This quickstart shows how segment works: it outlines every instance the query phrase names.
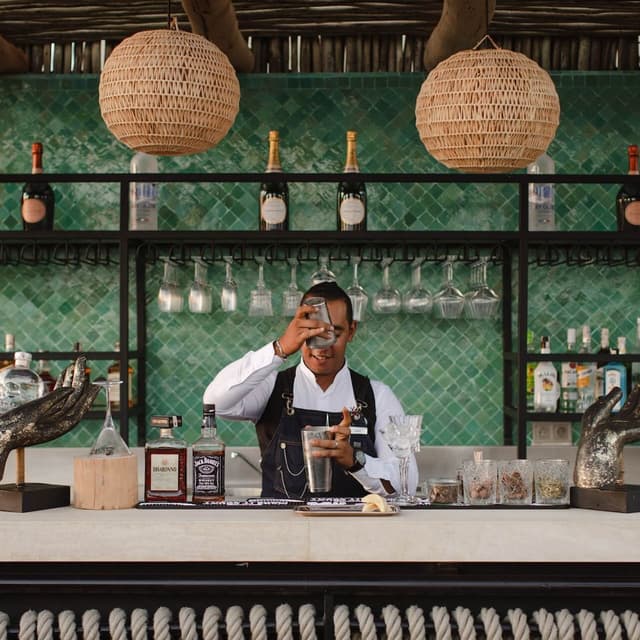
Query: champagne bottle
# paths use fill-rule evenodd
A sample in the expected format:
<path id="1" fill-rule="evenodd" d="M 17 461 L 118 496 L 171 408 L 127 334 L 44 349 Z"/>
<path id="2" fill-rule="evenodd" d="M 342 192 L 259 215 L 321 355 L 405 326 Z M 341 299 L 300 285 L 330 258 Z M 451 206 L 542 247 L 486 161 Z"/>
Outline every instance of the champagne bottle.
<path id="1" fill-rule="evenodd" d="M 365 183 L 361 180 L 353 181 L 344 180 L 339 183 L 337 193 L 337 228 L 341 231 L 364 231 L 367 227 L 367 200 Z M 359 173 L 359 169 L 356 152 L 356 146 L 357 132 L 348 130 L 346 135 L 347 143 L 347 149 L 344 173 Z"/>
<path id="2" fill-rule="evenodd" d="M 288 230 L 289 226 L 289 203 L 288 184 L 281 178 L 274 177 L 273 181 L 267 179 L 261 184 L 259 202 L 259 227 L 261 231 Z M 266 173 L 282 173 L 282 169 L 279 154 L 279 132 L 274 130 L 269 132 L 269 152 Z"/>
<path id="3" fill-rule="evenodd" d="M 619 231 L 636 231 L 640 230 L 640 184 L 635 183 L 633 184 L 623 184 L 616 197 L 617 225 Z M 634 144 L 628 147 L 629 166 L 628 171 L 629 175 L 639 175 L 638 160 L 638 146 Z"/>
<path id="4" fill-rule="evenodd" d="M 37 182 L 28 182 L 23 186 L 21 200 L 21 216 L 24 230 L 52 231 L 53 225 L 55 202 L 55 197 L 52 187 L 47 183 Z M 42 158 L 43 154 L 43 144 L 35 141 L 32 145 L 32 174 L 43 174 Z"/>

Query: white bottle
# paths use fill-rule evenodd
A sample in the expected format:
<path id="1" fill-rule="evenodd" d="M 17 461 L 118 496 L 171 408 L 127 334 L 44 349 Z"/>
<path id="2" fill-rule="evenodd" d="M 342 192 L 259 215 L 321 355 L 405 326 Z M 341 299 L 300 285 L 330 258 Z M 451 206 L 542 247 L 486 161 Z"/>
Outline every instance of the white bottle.
<path id="1" fill-rule="evenodd" d="M 528 188 L 528 222 L 530 231 L 551 231 L 555 230 L 555 186 L 551 183 L 529 183 Z M 532 163 L 527 168 L 527 174 L 555 174 L 555 164 L 552 158 L 544 152 Z"/>
<path id="2" fill-rule="evenodd" d="M 156 183 L 140 182 L 130 182 L 130 230 L 158 230 L 158 187 Z M 130 164 L 130 173 L 134 174 L 145 173 L 158 173 L 158 164 L 157 157 L 138 151 L 132 158 Z"/>
<path id="3" fill-rule="evenodd" d="M 614 387 L 619 387 L 622 392 L 621 398 L 612 409 L 612 412 L 618 412 L 626 401 L 627 397 L 627 370 L 623 363 L 619 362 L 611 362 L 606 364 L 603 368 L 604 380 L 603 378 L 604 388 L 603 390 L 605 395 Z M 618 354 L 622 355 L 626 354 L 626 338 L 622 336 L 617 338 L 617 346 Z"/>
<path id="4" fill-rule="evenodd" d="M 536 367 L 534 373 L 534 412 L 555 412 L 560 394 L 560 386 L 558 382 L 557 370 L 551 361 L 540 361 Z M 550 342 L 549 337 L 543 335 L 541 343 L 541 354 L 546 354 L 550 353 Z"/>

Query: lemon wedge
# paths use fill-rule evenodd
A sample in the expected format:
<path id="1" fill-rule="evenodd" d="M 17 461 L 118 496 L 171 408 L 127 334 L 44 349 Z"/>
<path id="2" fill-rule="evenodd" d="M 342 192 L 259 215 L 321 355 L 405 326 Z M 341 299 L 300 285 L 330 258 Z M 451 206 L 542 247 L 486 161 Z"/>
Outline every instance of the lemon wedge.
<path id="1" fill-rule="evenodd" d="M 372 512 L 377 511 L 383 513 L 391 511 L 390 506 L 387 501 L 384 497 L 377 494 L 368 494 L 362 498 L 363 505 L 362 512 Z"/>

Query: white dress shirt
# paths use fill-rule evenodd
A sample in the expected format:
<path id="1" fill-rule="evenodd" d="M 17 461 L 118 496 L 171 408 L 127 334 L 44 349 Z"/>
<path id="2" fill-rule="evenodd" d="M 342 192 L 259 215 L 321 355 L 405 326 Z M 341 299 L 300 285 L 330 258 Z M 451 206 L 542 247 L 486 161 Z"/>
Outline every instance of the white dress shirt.
<path id="1" fill-rule="evenodd" d="M 256 351 L 251 351 L 222 369 L 215 377 L 204 392 L 203 402 L 216 405 L 216 414 L 223 418 L 234 420 L 249 420 L 255 423 L 262 415 L 273 390 L 278 371 L 284 360 L 275 355 L 272 342 Z M 379 478 L 388 480 L 397 491 L 400 487 L 399 461 L 391 451 L 380 433 L 381 426 L 386 425 L 390 415 L 404 414 L 401 404 L 389 387 L 381 382 L 371 380 L 376 405 L 375 446 L 378 458 L 367 456 L 364 468 L 352 474 L 369 493 L 387 494 Z M 326 391 L 317 384 L 315 376 L 301 360 L 297 367 L 293 392 L 295 407 L 320 411 L 341 412 L 342 408 L 353 408 L 356 404 L 350 375 L 346 362 Z M 417 463 L 412 455 L 409 467 L 409 487 L 416 488 L 418 480 Z"/>

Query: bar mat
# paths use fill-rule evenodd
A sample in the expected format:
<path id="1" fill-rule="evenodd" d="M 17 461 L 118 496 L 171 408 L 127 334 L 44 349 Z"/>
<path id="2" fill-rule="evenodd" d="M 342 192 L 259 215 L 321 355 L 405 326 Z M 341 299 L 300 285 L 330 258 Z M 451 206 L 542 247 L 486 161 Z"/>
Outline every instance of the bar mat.
<path id="1" fill-rule="evenodd" d="M 150 502 L 142 501 L 137 504 L 135 508 L 142 509 L 175 509 L 180 510 L 243 509 L 290 509 L 305 503 L 301 500 L 269 499 L 254 498 L 256 499 L 236 500 L 232 500 L 220 502 L 204 503 L 180 502 L 172 502 L 166 501 Z"/>

